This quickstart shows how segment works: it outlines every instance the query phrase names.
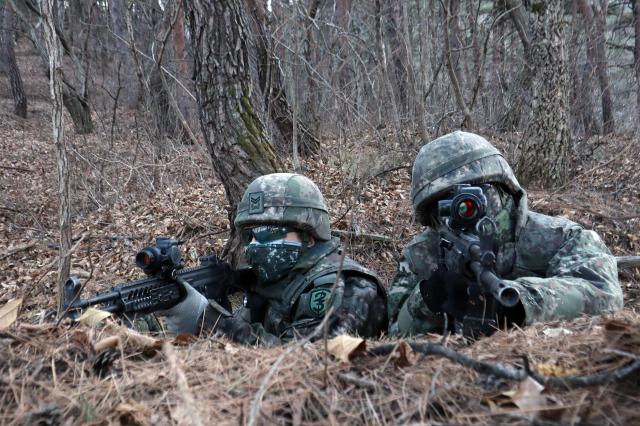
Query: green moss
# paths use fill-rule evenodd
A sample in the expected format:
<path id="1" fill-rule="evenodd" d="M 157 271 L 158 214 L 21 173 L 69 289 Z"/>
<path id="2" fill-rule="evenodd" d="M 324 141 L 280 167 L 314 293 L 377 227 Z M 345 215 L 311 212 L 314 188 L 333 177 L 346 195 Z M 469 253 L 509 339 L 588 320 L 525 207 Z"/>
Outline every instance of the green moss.
<path id="1" fill-rule="evenodd" d="M 263 171 L 280 171 L 282 168 L 273 151 L 271 144 L 267 139 L 264 133 L 264 128 L 260 119 L 255 112 L 250 100 L 248 87 L 243 87 L 243 94 L 240 98 L 240 103 L 238 110 L 243 124 L 243 128 L 237 132 L 237 141 L 253 162 Z"/>

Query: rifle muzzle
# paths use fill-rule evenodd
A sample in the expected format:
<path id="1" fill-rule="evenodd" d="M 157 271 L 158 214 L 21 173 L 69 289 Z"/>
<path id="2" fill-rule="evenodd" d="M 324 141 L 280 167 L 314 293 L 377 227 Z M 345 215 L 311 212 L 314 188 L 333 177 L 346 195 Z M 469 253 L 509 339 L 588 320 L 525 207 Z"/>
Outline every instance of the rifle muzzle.
<path id="1" fill-rule="evenodd" d="M 513 307 L 519 302 L 520 298 L 519 290 L 503 281 L 492 272 L 483 268 L 480 262 L 474 260 L 470 265 L 473 272 L 479 277 L 482 284 L 501 305 L 508 307 Z"/>

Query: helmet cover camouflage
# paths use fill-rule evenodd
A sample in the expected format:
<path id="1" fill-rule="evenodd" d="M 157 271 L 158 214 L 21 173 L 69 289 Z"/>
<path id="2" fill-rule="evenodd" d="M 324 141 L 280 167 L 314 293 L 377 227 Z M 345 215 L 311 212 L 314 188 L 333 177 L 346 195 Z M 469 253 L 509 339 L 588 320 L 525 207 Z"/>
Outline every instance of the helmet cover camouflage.
<path id="1" fill-rule="evenodd" d="M 239 205 L 234 223 L 236 227 L 241 229 L 245 227 L 272 224 L 290 226 L 307 232 L 316 239 L 324 241 L 330 240 L 330 221 L 326 204 L 323 196 L 316 184 L 305 176 L 289 173 L 273 173 L 256 178 L 247 188 Z"/>
<path id="2" fill-rule="evenodd" d="M 494 182 L 504 184 L 511 194 L 515 195 L 524 193 L 511 168 L 499 151 L 484 138 L 475 134 L 461 131 L 457 131 L 440 137 L 425 145 L 420 150 L 413 165 L 412 176 L 412 200 L 417 219 L 423 224 L 427 224 L 427 213 L 434 203 L 445 194 L 453 190 L 454 185 L 463 183 L 476 184 Z"/>

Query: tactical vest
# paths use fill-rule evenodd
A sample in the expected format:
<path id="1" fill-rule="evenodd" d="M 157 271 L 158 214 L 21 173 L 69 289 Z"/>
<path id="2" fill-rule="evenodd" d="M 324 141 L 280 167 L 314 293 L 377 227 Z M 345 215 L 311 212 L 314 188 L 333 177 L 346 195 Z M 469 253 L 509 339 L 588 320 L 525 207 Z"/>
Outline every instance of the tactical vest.
<path id="1" fill-rule="evenodd" d="M 313 266 L 305 272 L 300 271 L 277 295 L 269 289 L 256 289 L 256 292 L 261 293 L 268 298 L 267 304 L 263 318 L 264 329 L 269 332 L 279 336 L 284 333 L 294 320 L 297 311 L 296 307 L 301 303 L 306 304 L 310 302 L 303 297 L 313 292 L 314 288 L 331 287 L 336 280 L 339 271 L 342 276 L 360 276 L 374 283 L 380 295 L 386 300 L 386 291 L 375 274 L 371 271 L 346 256 L 340 266 L 341 250 L 338 245 L 333 245 L 327 253 L 319 257 Z M 324 310 L 316 312 L 315 318 L 311 312 L 308 322 L 310 327 L 320 322 L 324 315 Z M 332 304 L 338 307 L 342 302 L 339 294 L 335 294 Z"/>

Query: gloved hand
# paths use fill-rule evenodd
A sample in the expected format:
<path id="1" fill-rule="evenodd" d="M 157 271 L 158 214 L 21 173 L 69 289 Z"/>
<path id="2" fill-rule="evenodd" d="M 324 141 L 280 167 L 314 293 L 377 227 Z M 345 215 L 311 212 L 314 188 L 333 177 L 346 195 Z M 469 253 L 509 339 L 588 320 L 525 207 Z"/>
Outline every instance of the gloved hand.
<path id="1" fill-rule="evenodd" d="M 429 310 L 434 313 L 446 313 L 456 318 L 461 318 L 466 314 L 468 298 L 468 289 L 470 282 L 465 278 L 440 266 L 428 279 L 420 281 L 420 292 Z"/>
<path id="2" fill-rule="evenodd" d="M 163 311 L 158 311 L 155 313 L 166 316 L 166 322 L 168 330 L 172 333 L 176 334 L 189 333 L 197 336 L 200 332 L 202 315 L 208 305 L 208 301 L 205 296 L 195 290 L 192 286 L 185 282 L 182 284 L 186 291 L 186 298 L 171 308 Z"/>

